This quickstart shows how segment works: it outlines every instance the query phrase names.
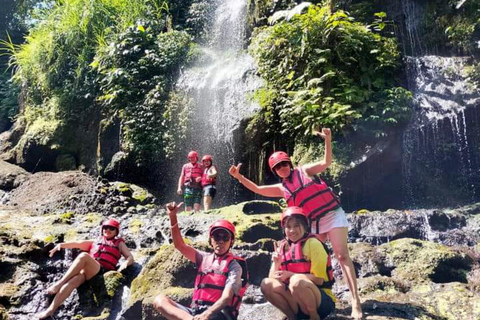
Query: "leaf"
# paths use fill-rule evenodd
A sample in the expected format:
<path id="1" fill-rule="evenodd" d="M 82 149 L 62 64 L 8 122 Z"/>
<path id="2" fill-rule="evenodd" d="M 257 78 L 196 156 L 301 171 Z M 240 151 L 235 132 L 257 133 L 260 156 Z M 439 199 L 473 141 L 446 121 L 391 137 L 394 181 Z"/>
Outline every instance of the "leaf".
<path id="1" fill-rule="evenodd" d="M 138 30 L 142 32 L 145 32 L 145 30 L 143 26 L 142 25 L 138 25 Z"/>

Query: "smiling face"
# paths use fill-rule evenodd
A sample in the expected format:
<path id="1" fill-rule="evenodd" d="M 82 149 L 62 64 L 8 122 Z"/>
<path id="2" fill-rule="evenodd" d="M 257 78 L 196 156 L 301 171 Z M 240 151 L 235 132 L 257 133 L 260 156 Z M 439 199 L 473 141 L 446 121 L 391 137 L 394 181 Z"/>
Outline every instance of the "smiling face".
<path id="1" fill-rule="evenodd" d="M 203 160 L 202 163 L 204 167 L 210 167 L 212 164 L 213 163 L 209 160 Z"/>
<path id="2" fill-rule="evenodd" d="M 279 177 L 283 179 L 288 178 L 291 172 L 291 167 L 290 162 L 286 161 L 282 161 L 274 166 L 273 169 Z"/>
<path id="3" fill-rule="evenodd" d="M 296 242 L 301 239 L 304 235 L 306 231 L 304 224 L 300 219 L 302 218 L 292 217 L 290 217 L 286 219 L 284 230 L 287 239 L 293 242 Z"/>
<path id="4" fill-rule="evenodd" d="M 102 229 L 102 235 L 106 237 L 108 239 L 114 238 L 118 233 L 118 229 L 114 227 L 110 226 L 103 226 Z"/>
<path id="5" fill-rule="evenodd" d="M 232 239 L 231 235 L 228 231 L 221 229 L 213 231 L 211 238 L 211 244 L 213 248 L 214 252 L 217 256 L 221 256 L 228 252 L 232 244 Z"/>

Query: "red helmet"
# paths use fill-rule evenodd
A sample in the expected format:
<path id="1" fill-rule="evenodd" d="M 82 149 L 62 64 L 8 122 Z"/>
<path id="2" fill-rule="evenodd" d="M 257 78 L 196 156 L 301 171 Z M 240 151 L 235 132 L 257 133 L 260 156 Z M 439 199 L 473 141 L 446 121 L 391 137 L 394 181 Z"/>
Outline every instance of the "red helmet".
<path id="1" fill-rule="evenodd" d="M 294 206 L 290 207 L 289 207 L 283 211 L 281 219 L 281 227 L 283 228 L 285 224 L 286 219 L 289 217 L 295 216 L 302 217 L 307 223 L 307 227 L 308 225 L 308 217 L 304 212 L 302 208 Z"/>
<path id="2" fill-rule="evenodd" d="M 197 152 L 192 150 L 192 152 L 191 150 L 188 154 L 188 158 L 192 158 L 193 157 L 197 159 L 198 159 L 198 154 Z"/>
<path id="3" fill-rule="evenodd" d="M 218 220 L 210 226 L 209 231 L 209 238 L 211 238 L 214 231 L 218 229 L 222 229 L 227 231 L 231 234 L 232 238 L 233 241 L 235 237 L 235 227 L 232 223 L 227 220 Z"/>
<path id="4" fill-rule="evenodd" d="M 202 162 L 205 161 L 209 161 L 213 162 L 213 159 L 211 155 L 204 155 L 201 160 Z"/>
<path id="5" fill-rule="evenodd" d="M 287 153 L 286 153 L 282 151 L 277 151 L 270 156 L 268 161 L 270 169 L 273 171 L 274 166 L 280 163 L 281 162 L 289 162 L 291 165 L 291 161 Z"/>
<path id="6" fill-rule="evenodd" d="M 110 226 L 116 228 L 118 230 L 120 230 L 120 224 L 117 220 L 113 219 L 109 219 L 105 221 L 102 224 L 102 228 L 106 226 Z"/>

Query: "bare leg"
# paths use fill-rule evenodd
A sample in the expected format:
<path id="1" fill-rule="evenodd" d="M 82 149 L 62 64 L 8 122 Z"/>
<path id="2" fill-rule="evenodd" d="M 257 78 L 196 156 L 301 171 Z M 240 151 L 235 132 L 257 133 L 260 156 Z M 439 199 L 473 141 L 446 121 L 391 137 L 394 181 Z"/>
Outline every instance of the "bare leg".
<path id="1" fill-rule="evenodd" d="M 153 303 L 153 308 L 161 314 L 161 315 L 170 320 L 191 320 L 194 318 L 190 314 L 183 310 L 178 307 L 175 302 L 170 299 L 164 295 L 160 293 L 155 299 Z"/>
<path id="2" fill-rule="evenodd" d="M 79 254 L 70 267 L 60 280 L 59 280 L 47 289 L 47 294 L 56 294 L 65 283 L 71 278 L 78 274 L 83 270 L 88 281 L 90 279 L 100 271 L 100 267 L 99 263 L 88 254 L 86 253 Z"/>
<path id="3" fill-rule="evenodd" d="M 290 291 L 286 290 L 284 284 L 276 279 L 267 278 L 262 281 L 261 286 L 261 290 L 267 301 L 268 301 L 281 311 L 290 319 L 297 319 L 298 306 L 291 294 Z"/>
<path id="4" fill-rule="evenodd" d="M 71 278 L 64 284 L 62 286 L 56 295 L 53 301 L 49 307 L 39 315 L 39 319 L 44 319 L 49 317 L 53 315 L 53 314 L 64 301 L 69 297 L 73 290 L 77 288 L 86 281 L 85 279 L 85 275 L 83 273 L 75 275 Z"/>
<path id="5" fill-rule="evenodd" d="M 212 197 L 210 196 L 204 196 L 203 200 L 204 204 L 204 210 L 206 211 L 210 210 L 212 202 Z"/>
<path id="6" fill-rule="evenodd" d="M 337 258 L 342 269 L 343 274 L 346 278 L 348 287 L 352 296 L 352 312 L 351 316 L 355 319 L 362 319 L 363 316 L 361 306 L 360 300 L 357 287 L 357 280 L 354 266 L 349 254 L 348 248 L 347 244 L 348 228 L 334 228 L 328 232 L 328 236 L 332 245 L 332 247 L 336 257 Z"/>
<path id="7" fill-rule="evenodd" d="M 319 290 L 315 284 L 303 274 L 296 274 L 290 278 L 289 289 L 294 299 L 300 306 L 303 312 L 304 313 L 309 315 L 311 320 L 320 320 L 317 310 L 320 305 L 321 301 L 321 295 Z"/>

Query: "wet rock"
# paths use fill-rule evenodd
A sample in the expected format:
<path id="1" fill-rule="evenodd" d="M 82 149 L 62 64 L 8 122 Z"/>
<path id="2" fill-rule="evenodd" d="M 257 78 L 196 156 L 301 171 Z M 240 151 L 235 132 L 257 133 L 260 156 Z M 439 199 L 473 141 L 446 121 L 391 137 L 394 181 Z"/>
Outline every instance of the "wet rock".
<path id="1" fill-rule="evenodd" d="M 22 168 L 18 166 L 9 163 L 2 160 L 0 160 L 0 189 L 7 191 L 11 190 L 17 187 L 28 178 L 31 174 Z"/>

